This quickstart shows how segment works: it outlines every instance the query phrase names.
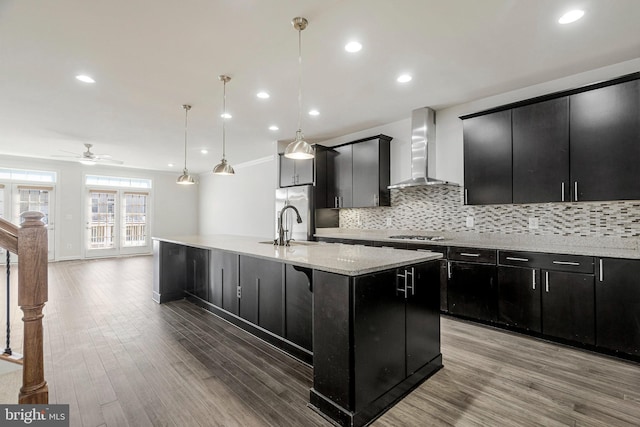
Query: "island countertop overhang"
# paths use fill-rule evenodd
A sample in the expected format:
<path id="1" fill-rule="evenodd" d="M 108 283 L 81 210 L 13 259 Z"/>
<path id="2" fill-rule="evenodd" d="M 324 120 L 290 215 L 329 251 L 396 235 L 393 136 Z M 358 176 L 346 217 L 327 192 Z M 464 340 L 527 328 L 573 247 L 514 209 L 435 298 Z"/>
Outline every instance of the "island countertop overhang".
<path id="1" fill-rule="evenodd" d="M 193 235 L 189 236 L 152 237 L 157 241 L 177 244 L 205 249 L 219 250 L 266 259 L 278 261 L 289 264 L 349 276 L 357 276 L 442 258 L 442 254 L 431 252 L 422 252 L 397 249 L 314 242 L 294 242 L 288 247 L 276 246 L 266 243 L 268 239 L 256 237 L 225 235 Z"/>

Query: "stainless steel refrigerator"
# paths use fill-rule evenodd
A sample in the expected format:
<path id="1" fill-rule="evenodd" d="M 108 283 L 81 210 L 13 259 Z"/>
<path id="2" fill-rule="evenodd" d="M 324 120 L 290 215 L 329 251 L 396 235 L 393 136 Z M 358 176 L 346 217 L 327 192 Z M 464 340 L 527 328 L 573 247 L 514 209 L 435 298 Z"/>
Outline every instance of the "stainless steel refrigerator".
<path id="1" fill-rule="evenodd" d="M 312 185 L 303 185 L 276 189 L 275 200 L 275 236 L 277 239 L 278 233 L 278 220 L 281 210 L 287 205 L 294 205 L 298 210 L 302 219 L 302 223 L 298 224 L 296 221 L 296 213 L 291 209 L 287 209 L 284 214 L 283 219 L 283 225 L 286 231 L 285 238 L 301 241 L 312 240 L 315 232 L 314 216 L 313 195 L 314 189 Z"/>

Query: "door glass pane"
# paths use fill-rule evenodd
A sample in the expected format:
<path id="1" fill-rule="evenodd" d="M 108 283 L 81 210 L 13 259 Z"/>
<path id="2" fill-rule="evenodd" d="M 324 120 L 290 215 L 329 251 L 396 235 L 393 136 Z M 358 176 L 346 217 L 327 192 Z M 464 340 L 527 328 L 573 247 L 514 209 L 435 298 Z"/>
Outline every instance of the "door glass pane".
<path id="1" fill-rule="evenodd" d="M 147 194 L 134 193 L 124 193 L 123 220 L 125 232 L 123 242 L 123 247 L 145 246 L 147 243 Z"/>
<path id="2" fill-rule="evenodd" d="M 19 215 L 27 211 L 38 211 L 44 214 L 43 222 L 49 225 L 49 191 L 40 189 L 19 189 Z"/>
<path id="3" fill-rule="evenodd" d="M 103 192 L 91 191 L 90 196 L 89 249 L 102 249 L 114 247 L 115 204 L 116 193 L 112 192 Z"/>

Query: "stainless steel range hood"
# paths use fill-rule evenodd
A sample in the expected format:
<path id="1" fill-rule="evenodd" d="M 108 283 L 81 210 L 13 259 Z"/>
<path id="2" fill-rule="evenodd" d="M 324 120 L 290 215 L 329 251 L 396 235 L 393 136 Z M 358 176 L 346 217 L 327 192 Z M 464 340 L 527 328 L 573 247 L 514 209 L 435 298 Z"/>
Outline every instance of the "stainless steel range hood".
<path id="1" fill-rule="evenodd" d="M 407 180 L 388 186 L 389 189 L 396 189 L 418 186 L 452 184 L 450 182 L 430 178 L 428 172 L 428 153 L 429 149 L 435 142 L 435 111 L 428 107 L 412 110 L 411 127 L 411 179 Z"/>

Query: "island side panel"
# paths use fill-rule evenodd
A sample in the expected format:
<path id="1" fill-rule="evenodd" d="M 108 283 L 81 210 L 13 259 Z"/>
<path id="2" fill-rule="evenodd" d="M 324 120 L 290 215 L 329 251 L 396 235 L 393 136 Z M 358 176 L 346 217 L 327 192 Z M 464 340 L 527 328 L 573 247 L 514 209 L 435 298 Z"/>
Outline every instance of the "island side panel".
<path id="1" fill-rule="evenodd" d="M 313 270 L 313 338 L 314 360 L 314 381 L 311 393 L 311 403 L 316 406 L 324 406 L 322 401 L 327 399 L 345 409 L 351 409 L 353 400 L 352 391 L 349 387 L 352 383 L 352 376 L 350 356 L 350 350 L 352 346 L 350 329 L 351 283 L 350 277 L 321 271 Z"/>
<path id="2" fill-rule="evenodd" d="M 183 298 L 186 284 L 186 247 L 182 245 L 154 240 L 153 245 L 154 258 L 153 285 L 152 299 L 158 303 L 162 303 Z"/>

